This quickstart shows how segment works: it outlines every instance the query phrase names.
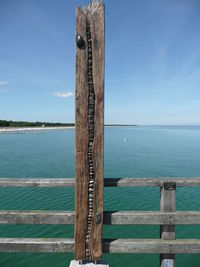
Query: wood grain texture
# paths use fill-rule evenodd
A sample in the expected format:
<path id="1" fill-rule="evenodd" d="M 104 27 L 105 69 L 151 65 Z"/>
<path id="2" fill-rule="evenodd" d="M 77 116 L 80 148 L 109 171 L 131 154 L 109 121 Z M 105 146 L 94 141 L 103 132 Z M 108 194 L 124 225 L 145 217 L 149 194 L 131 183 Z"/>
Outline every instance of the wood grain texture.
<path id="1" fill-rule="evenodd" d="M 177 187 L 198 186 L 200 186 L 200 178 L 169 178 L 171 179 L 165 178 L 104 178 L 104 186 L 107 187 L 159 187 L 163 186 L 164 182 L 175 182 Z M 0 187 L 74 187 L 75 183 L 75 179 L 73 178 L 0 178 Z"/>
<path id="2" fill-rule="evenodd" d="M 87 76 L 88 70 L 87 71 L 88 52 L 87 48 L 83 49 L 79 49 L 76 45 L 76 82 L 75 105 L 75 235 L 75 260 L 85 259 L 85 238 L 87 227 L 88 203 L 88 183 L 89 179 L 88 174 L 88 111 L 88 80 Z M 80 7 L 76 9 L 76 37 L 78 34 L 82 36 L 85 42 L 87 42 L 86 29 L 87 16 L 85 10 Z"/>
<path id="3" fill-rule="evenodd" d="M 103 214 L 104 181 L 104 75 L 105 33 L 105 22 L 104 5 L 103 3 L 97 4 L 95 6 L 91 3 L 87 10 L 89 11 L 88 15 L 90 23 L 90 28 L 92 40 L 93 83 L 94 87 L 95 99 L 94 126 L 94 133 L 93 154 L 94 170 L 95 174 L 94 195 L 93 204 L 94 216 L 97 215 L 102 217 L 99 223 L 95 223 L 95 217 L 92 218 L 90 241 L 90 258 L 93 260 L 101 258 L 102 254 L 102 236 Z"/>
<path id="4" fill-rule="evenodd" d="M 0 178 L 0 187 L 74 187 L 75 183 L 75 179 L 73 178 Z"/>
<path id="5" fill-rule="evenodd" d="M 104 252 L 111 253 L 162 253 L 166 254 L 183 253 L 200 253 L 200 240 L 196 239 L 191 239 L 171 240 L 149 239 L 118 239 L 116 240 L 104 240 L 103 244 L 103 248 Z"/>
<path id="6" fill-rule="evenodd" d="M 75 217 L 75 213 L 72 211 L 11 211 L 1 210 L 0 213 L 0 224 L 55 224 L 60 225 L 60 224 L 64 225 L 69 224 L 74 224 Z"/>
<path id="7" fill-rule="evenodd" d="M 41 252 L 60 253 L 64 253 L 68 252 L 69 253 L 73 253 L 74 251 L 74 240 L 72 239 L 58 238 L 0 238 L 0 252 Z"/>
<path id="8" fill-rule="evenodd" d="M 183 254 L 192 253 L 200 253 L 200 239 L 189 239 L 171 240 L 149 239 L 123 239 L 109 240 L 105 239 L 103 242 L 103 251 L 106 253 L 165 253 L 169 254 L 178 253 L 185 253 Z M 74 253 L 74 240 L 65 238 L 0 238 L 0 252 L 39 252 L 62 253 Z"/>
<path id="9" fill-rule="evenodd" d="M 148 211 L 144 211 L 146 212 L 140 211 L 104 211 L 104 224 L 111 225 L 172 225 L 176 224 L 177 225 L 199 225 L 200 223 L 200 212 L 198 211 L 194 211 L 174 212 L 170 212 Z"/>
<path id="10" fill-rule="evenodd" d="M 106 178 L 105 177 L 104 182 L 105 187 L 161 187 L 165 184 L 164 183 L 170 182 L 175 182 L 177 187 L 196 186 L 200 186 L 200 178 Z"/>
<path id="11" fill-rule="evenodd" d="M 90 27 L 92 43 L 92 58 L 93 82 L 95 98 L 94 123 L 94 137 L 92 145 L 92 158 L 95 177 L 94 181 L 93 204 L 93 209 L 91 225 L 89 237 L 89 259 L 95 260 L 101 258 L 102 254 L 102 235 L 103 213 L 104 170 L 104 44 L 104 5 L 102 4 L 95 3 L 95 10 L 92 2 L 88 8 L 88 12 L 82 8 L 78 8 L 76 14 L 76 35 L 78 34 L 82 36 L 86 43 L 86 49 L 80 49 L 76 46 L 76 138 L 75 185 L 75 243 L 75 260 L 83 260 L 88 258 L 88 251 L 86 254 L 86 235 L 88 227 L 88 190 L 89 180 L 88 147 L 89 142 L 88 115 L 88 97 L 89 93 L 88 72 L 88 48 L 86 32 L 86 22 L 90 21 Z M 96 215 L 101 216 L 101 220 L 97 223 L 95 223 L 95 219 Z"/>
<path id="12" fill-rule="evenodd" d="M 160 211 L 163 212 L 175 212 L 176 210 L 176 184 L 171 182 L 172 183 L 167 183 L 167 182 L 161 187 L 160 200 Z M 169 224 L 171 225 L 167 224 L 165 225 L 161 225 L 160 228 L 160 238 L 164 240 L 175 240 L 175 225 Z M 165 266 L 164 261 L 165 259 L 169 259 L 173 260 L 173 267 L 175 266 L 175 254 L 160 254 L 160 266 L 163 267 Z"/>
<path id="13" fill-rule="evenodd" d="M 146 211 L 145 212 L 141 211 L 104 211 L 103 220 L 103 225 L 167 225 L 174 225 L 172 224 L 181 225 L 200 225 L 200 212 L 196 211 L 172 212 Z M 30 211 L 8 210 L 0 210 L 0 224 L 57 224 L 59 225 L 74 224 L 75 220 L 75 211 Z"/>

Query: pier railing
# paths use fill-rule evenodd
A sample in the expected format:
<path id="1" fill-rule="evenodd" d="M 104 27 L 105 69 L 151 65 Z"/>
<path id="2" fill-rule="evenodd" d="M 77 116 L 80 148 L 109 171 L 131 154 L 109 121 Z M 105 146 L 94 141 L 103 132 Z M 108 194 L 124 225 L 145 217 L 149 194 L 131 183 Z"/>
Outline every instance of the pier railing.
<path id="1" fill-rule="evenodd" d="M 175 253 L 200 253 L 200 239 L 175 239 L 175 225 L 196 225 L 200 224 L 200 211 L 176 211 L 176 187 L 195 186 L 200 186 L 200 178 L 181 178 L 169 179 L 117 178 L 104 179 L 104 187 L 160 187 L 161 191 L 160 204 L 160 211 L 108 211 L 104 212 L 103 223 L 107 225 L 160 225 L 160 239 L 103 239 L 103 251 L 106 253 L 159 253 L 161 261 L 160 266 L 164 266 L 166 260 L 170 265 L 174 267 Z M 0 238 L 0 252 L 57 252 L 61 253 L 74 252 L 74 240 L 66 238 Z M 74 224 L 75 218 L 75 213 L 71 211 L 12 211 L 0 210 L 0 224 Z M 74 179 L 70 178 L 47 178 L 43 179 L 35 178 L 31 179 L 11 178 L 0 178 L 0 187 L 73 187 L 75 183 Z"/>

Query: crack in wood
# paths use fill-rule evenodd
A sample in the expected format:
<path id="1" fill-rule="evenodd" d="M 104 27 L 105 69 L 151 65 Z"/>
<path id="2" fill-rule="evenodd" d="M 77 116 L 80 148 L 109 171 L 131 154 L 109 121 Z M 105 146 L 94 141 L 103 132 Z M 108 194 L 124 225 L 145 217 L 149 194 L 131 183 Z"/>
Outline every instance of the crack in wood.
<path id="1" fill-rule="evenodd" d="M 89 92 L 88 99 L 88 131 L 89 135 L 88 146 L 88 169 L 89 173 L 88 194 L 88 208 L 87 225 L 87 229 L 85 241 L 85 254 L 88 259 L 90 255 L 90 239 L 91 225 L 92 219 L 94 216 L 94 207 L 93 209 L 94 201 L 94 186 L 95 178 L 93 154 L 94 131 L 94 124 L 95 102 L 95 96 L 93 80 L 92 51 L 92 44 L 90 27 L 90 23 L 89 19 L 87 19 L 86 30 L 88 49 L 88 88 Z"/>

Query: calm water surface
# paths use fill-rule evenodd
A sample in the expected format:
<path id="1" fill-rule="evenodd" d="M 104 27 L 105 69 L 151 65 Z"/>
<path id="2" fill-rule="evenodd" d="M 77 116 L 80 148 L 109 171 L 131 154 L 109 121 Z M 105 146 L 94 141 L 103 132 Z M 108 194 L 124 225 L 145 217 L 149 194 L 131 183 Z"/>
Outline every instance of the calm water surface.
<path id="1" fill-rule="evenodd" d="M 200 177 L 200 127 L 144 127 L 115 127 L 105 128 L 105 177 L 189 177 Z M 74 128 L 73 129 L 59 130 L 19 133 L 0 134 L 0 177 L 30 178 L 41 177 L 74 177 Z M 74 189 L 70 188 L 0 188 L 0 209 L 12 210 L 16 209 L 27 210 L 74 210 Z M 105 188 L 105 195 L 104 206 L 105 210 L 159 210 L 159 188 Z M 17 253 L 13 254 L 5 253 L 0 253 L 0 267 L 66 267 L 73 258 L 73 254 L 45 254 Z M 0 225 L 0 237 L 73 237 L 73 226 L 25 225 Z M 109 238 L 159 238 L 159 226 L 104 226 L 104 237 Z M 120 255 L 105 254 L 104 258 L 108 260 L 111 267 L 135 266 L 140 267 L 158 267 L 159 256 L 154 254 Z M 177 188 L 177 210 L 200 210 L 200 188 Z M 176 238 L 200 238 L 200 226 L 176 226 Z M 200 266 L 200 255 L 176 255 L 176 267 Z"/>

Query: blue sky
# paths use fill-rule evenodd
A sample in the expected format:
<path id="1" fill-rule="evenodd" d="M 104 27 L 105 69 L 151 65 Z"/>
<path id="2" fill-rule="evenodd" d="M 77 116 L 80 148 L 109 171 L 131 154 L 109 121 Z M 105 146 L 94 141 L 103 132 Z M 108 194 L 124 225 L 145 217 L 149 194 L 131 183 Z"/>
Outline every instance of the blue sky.
<path id="1" fill-rule="evenodd" d="M 106 53 L 105 76 L 105 123 L 154 124 L 200 124 L 200 0 L 105 0 L 106 12 Z M 18 120 L 74 122 L 75 62 L 75 8 L 80 5 L 88 5 L 90 1 L 74 0 L 0 0 L 0 31 L 1 35 L 0 50 L 0 119 Z"/>

